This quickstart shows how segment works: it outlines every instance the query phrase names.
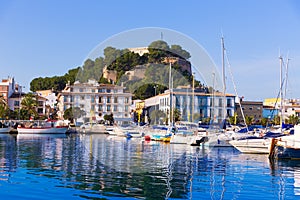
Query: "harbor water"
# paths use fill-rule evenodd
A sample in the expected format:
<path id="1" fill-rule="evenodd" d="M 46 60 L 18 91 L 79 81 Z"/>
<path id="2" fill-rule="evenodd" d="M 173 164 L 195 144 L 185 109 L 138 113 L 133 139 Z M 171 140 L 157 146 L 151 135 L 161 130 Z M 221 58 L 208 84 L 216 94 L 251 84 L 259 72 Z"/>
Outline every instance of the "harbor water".
<path id="1" fill-rule="evenodd" d="M 100 134 L 43 135 L 17 135 L 1 134 L 0 139 L 0 199 L 43 199 L 47 200 L 60 199 L 300 199 L 300 161 L 282 161 L 270 162 L 267 155 L 258 155 L 242 154 L 233 148 L 226 148 L 192 147 L 187 145 L 171 144 L 150 141 L 150 142 Z"/>

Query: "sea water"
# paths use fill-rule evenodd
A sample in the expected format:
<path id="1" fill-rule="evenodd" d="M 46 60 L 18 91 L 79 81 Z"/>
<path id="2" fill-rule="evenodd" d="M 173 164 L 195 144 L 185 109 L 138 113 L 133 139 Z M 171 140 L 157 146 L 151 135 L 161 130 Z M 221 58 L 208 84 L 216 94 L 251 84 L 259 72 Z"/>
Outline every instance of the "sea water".
<path id="1" fill-rule="evenodd" d="M 0 139 L 0 199 L 43 199 L 47 200 L 60 199 L 300 199 L 300 161 L 282 161 L 270 162 L 267 155 L 258 155 L 242 154 L 233 148 L 221 148 L 193 147 L 184 145 L 142 141 L 141 139 L 129 139 L 101 134 L 45 135 L 17 135 L 1 134 Z"/>

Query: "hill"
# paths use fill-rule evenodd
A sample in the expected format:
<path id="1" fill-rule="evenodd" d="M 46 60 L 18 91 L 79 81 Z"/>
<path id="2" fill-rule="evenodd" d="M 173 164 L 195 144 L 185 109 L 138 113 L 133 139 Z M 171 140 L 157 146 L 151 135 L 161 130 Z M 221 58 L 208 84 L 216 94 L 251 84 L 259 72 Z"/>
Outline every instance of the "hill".
<path id="1" fill-rule="evenodd" d="M 87 82 L 88 79 L 94 79 L 99 81 L 99 83 L 112 83 L 122 85 L 128 88 L 131 92 L 135 94 L 135 97 L 143 99 L 154 95 L 154 86 L 158 93 L 166 89 L 168 85 L 169 63 L 172 63 L 173 88 L 179 85 L 192 85 L 192 78 L 191 65 L 188 59 L 190 58 L 190 54 L 179 45 L 173 45 L 169 46 L 165 41 L 158 40 L 153 42 L 146 48 L 149 51 L 144 51 L 144 53 L 138 53 L 133 49 L 117 49 L 113 47 L 106 47 L 104 50 L 104 57 L 99 57 L 94 60 L 88 59 L 85 61 L 82 67 L 78 67 L 70 70 L 63 76 L 46 77 L 44 78 L 41 77 L 33 79 L 30 84 L 30 90 L 33 91 L 51 89 L 58 92 L 62 90 L 68 82 L 73 83 L 77 80 L 81 82 Z M 201 86 L 200 82 L 197 80 L 195 86 Z"/>

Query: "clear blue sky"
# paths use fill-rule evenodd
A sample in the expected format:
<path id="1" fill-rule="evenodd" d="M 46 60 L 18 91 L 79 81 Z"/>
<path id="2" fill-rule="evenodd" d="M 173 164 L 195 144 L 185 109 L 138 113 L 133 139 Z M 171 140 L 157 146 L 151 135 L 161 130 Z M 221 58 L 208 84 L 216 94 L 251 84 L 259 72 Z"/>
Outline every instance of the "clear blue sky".
<path id="1" fill-rule="evenodd" d="M 300 91 L 298 87 L 300 83 L 300 4 L 297 0 L 291 1 L 230 0 L 226 1 L 163 1 L 159 0 L 145 1 L 85 1 L 69 0 L 63 1 L 53 0 L 49 1 L 29 0 L 10 0 L 6 1 L 0 0 L 0 59 L 1 79 L 12 75 L 18 83 L 25 86 L 28 92 L 30 82 L 33 78 L 58 75 L 64 75 L 69 69 L 80 66 L 90 51 L 103 41 L 115 34 L 132 29 L 146 27 L 161 27 L 176 30 L 192 38 L 205 48 L 217 65 L 221 66 L 221 59 L 220 38 L 223 33 L 232 71 L 239 96 L 244 96 L 246 100 L 261 100 L 268 98 L 276 97 L 279 89 L 279 50 L 285 59 L 289 54 L 290 61 L 287 98 L 300 98 Z M 233 93 L 230 87 L 229 92 Z"/>

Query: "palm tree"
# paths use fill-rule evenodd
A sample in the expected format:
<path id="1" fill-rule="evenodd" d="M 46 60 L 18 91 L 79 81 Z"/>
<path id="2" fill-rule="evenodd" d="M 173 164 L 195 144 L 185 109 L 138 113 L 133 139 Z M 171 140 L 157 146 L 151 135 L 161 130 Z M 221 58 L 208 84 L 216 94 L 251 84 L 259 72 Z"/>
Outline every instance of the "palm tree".
<path id="1" fill-rule="evenodd" d="M 30 119 L 30 116 L 35 116 L 37 115 L 36 106 L 37 108 L 37 103 L 36 96 L 34 94 L 30 93 L 28 93 L 22 101 L 21 103 L 22 107 L 22 109 L 26 110 L 28 112 L 29 116 Z"/>
<path id="2" fill-rule="evenodd" d="M 287 122 L 288 120 L 288 124 L 289 123 L 294 125 L 298 123 L 299 119 L 299 117 L 294 115 L 290 115 L 288 118 Z"/>
<path id="3" fill-rule="evenodd" d="M 248 125 L 252 125 L 253 121 L 254 121 L 254 117 L 252 116 L 245 116 L 246 124 Z"/>
<path id="4" fill-rule="evenodd" d="M 6 117 L 7 115 L 7 110 L 8 108 L 7 103 L 3 96 L 0 96 L 0 118 L 2 118 L 2 119 Z"/>

